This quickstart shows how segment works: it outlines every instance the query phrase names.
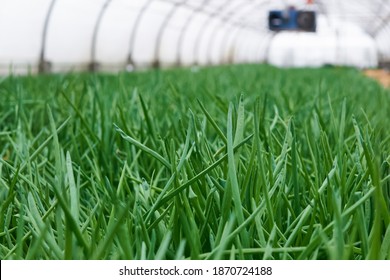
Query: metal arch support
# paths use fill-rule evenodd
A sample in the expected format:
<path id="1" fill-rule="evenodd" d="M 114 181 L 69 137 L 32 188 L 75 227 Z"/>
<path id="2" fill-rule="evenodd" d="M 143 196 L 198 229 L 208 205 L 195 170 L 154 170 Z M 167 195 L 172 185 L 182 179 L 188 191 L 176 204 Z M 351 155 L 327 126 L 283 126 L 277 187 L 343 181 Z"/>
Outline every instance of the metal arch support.
<path id="1" fill-rule="evenodd" d="M 384 42 L 379 41 L 378 43 L 378 37 L 381 32 L 386 33 L 387 38 L 390 38 L 390 13 L 380 18 L 379 26 L 378 24 L 369 34 L 376 40 L 376 44 L 381 44 Z M 382 52 L 377 48 L 379 67 L 383 67 L 388 68 L 390 69 L 390 52 L 388 53 L 384 53 Z M 386 0 L 381 3 L 381 4 L 378 9 L 379 12 L 385 4 Z"/>
<path id="2" fill-rule="evenodd" d="M 92 40 L 91 49 L 91 60 L 89 65 L 88 68 L 90 71 L 95 71 L 99 70 L 99 64 L 96 60 L 96 51 L 97 37 L 102 19 L 106 11 L 112 0 L 107 0 L 102 7 L 97 18 L 94 28 Z"/>
<path id="3" fill-rule="evenodd" d="M 227 27 L 227 31 L 226 31 L 224 36 L 222 40 L 221 49 L 221 54 L 225 54 L 228 47 L 230 41 L 232 41 L 233 36 L 243 27 L 239 26 L 229 25 L 229 27 Z M 230 63 L 233 63 L 233 59 L 229 54 L 228 61 L 226 62 Z M 222 62 L 222 61 L 223 60 L 219 61 Z"/>
<path id="4" fill-rule="evenodd" d="M 198 64 L 198 60 L 200 44 L 201 41 L 204 33 L 202 32 L 209 24 L 213 19 L 214 21 L 214 16 L 217 15 L 217 12 L 214 12 L 210 14 L 207 20 L 205 20 L 198 33 L 196 37 L 194 49 L 194 55 L 193 55 L 195 59 L 195 64 Z M 221 5 L 216 9 L 217 11 L 223 8 L 225 3 Z M 229 2 L 232 0 L 228 0 Z"/>
<path id="5" fill-rule="evenodd" d="M 207 49 L 207 63 L 210 65 L 212 65 L 212 46 L 214 45 L 216 34 L 218 33 L 217 30 L 223 25 L 221 24 L 216 24 L 211 32 L 211 36 L 209 42 L 208 40 Z M 223 20 L 222 21 L 223 23 Z"/>
<path id="6" fill-rule="evenodd" d="M 248 29 L 248 27 L 244 24 L 240 24 L 242 25 L 231 25 L 229 29 L 227 30 L 233 30 L 230 32 L 226 31 L 225 35 L 222 41 L 222 42 L 226 42 L 221 44 L 221 53 L 226 53 L 226 48 L 228 48 L 228 45 L 236 45 L 236 43 L 231 43 L 238 41 L 238 39 L 243 31 Z M 230 63 L 234 62 L 233 61 L 231 58 L 227 61 Z"/>
<path id="7" fill-rule="evenodd" d="M 258 34 L 254 34 L 252 43 L 253 45 L 252 50 L 253 48 L 253 58 L 250 59 L 252 60 L 257 63 L 257 62 L 261 62 L 262 60 L 260 53 L 260 49 L 261 43 L 262 42 L 260 34 L 256 33 Z"/>
<path id="8" fill-rule="evenodd" d="M 235 35 L 233 40 L 236 42 L 240 42 L 240 45 L 245 45 L 243 40 L 238 39 L 241 37 L 243 32 L 246 31 L 250 31 L 247 26 L 243 25 L 242 27 L 238 29 Z M 241 47 L 238 47 L 238 49 L 241 49 Z"/>
<path id="9" fill-rule="evenodd" d="M 254 36 L 248 36 L 248 39 L 251 39 L 248 45 L 250 47 L 251 53 L 253 53 L 254 56 L 250 56 L 252 57 L 251 60 L 253 59 L 253 61 L 257 62 L 261 61 L 261 62 L 265 61 L 265 52 L 262 54 L 264 54 L 264 58 L 260 59 L 260 46 L 262 46 L 261 34 L 257 33 L 259 34 L 254 34 Z M 254 32 L 250 30 L 249 30 L 249 32 Z"/>
<path id="10" fill-rule="evenodd" d="M 390 19 L 390 13 L 386 15 L 377 19 L 379 19 L 379 26 L 374 27 L 372 23 L 368 28 L 366 28 L 360 24 L 360 26 L 366 33 L 373 37 L 378 33 L 381 28 L 383 23 L 387 23 Z M 371 15 L 371 20 L 373 15 L 377 16 L 375 15 L 383 9 L 381 8 L 385 6 L 383 5 L 387 5 L 386 1 L 382 1 L 381 3 L 377 5 L 375 11 L 371 10 L 372 14 Z M 369 1 L 368 3 L 361 1 L 360 1 L 359 4 L 362 8 L 366 9 L 367 8 L 371 8 L 372 6 Z"/>
<path id="11" fill-rule="evenodd" d="M 380 20 L 379 26 L 378 26 L 371 31 L 370 34 L 374 37 L 376 37 L 379 32 L 390 22 L 390 13 L 385 16 L 381 18 L 380 18 L 379 22 Z M 380 7 L 378 4 L 378 11 L 379 13 L 386 4 L 386 0 L 384 0 L 383 2 L 382 0 Z"/>
<path id="12" fill-rule="evenodd" d="M 238 41 L 238 39 L 243 31 L 250 28 L 250 27 L 245 24 L 246 23 L 241 23 L 234 31 L 229 34 L 227 33 L 226 32 L 225 41 L 228 42 L 230 40 L 234 41 Z M 271 2 L 271 0 L 268 0 L 261 3 L 252 2 L 255 6 L 259 6 L 257 5 L 261 4 L 261 6 L 267 4 Z M 225 47 L 225 49 L 222 49 L 222 52 L 225 52 L 227 45 L 227 43 L 225 44 L 222 44 L 222 48 Z M 244 16 L 251 13 L 246 13 L 241 11 L 240 14 L 243 14 Z M 266 40 L 268 41 L 268 47 L 265 49 L 268 49 L 270 40 Z M 265 57 L 267 58 L 267 54 Z M 273 36 L 272 34 L 271 38 Z"/>
<path id="13" fill-rule="evenodd" d="M 267 42 L 267 38 L 269 38 L 269 34 L 267 33 L 263 33 L 261 37 L 259 35 L 258 42 L 258 46 L 261 46 L 261 50 L 259 47 L 259 50 L 258 55 L 261 63 L 265 62 L 267 58 L 265 50 L 266 51 L 268 46 Z"/>
<path id="14" fill-rule="evenodd" d="M 382 52 L 378 50 L 377 50 L 379 61 L 379 66 L 390 70 L 390 50 L 387 52 Z M 385 38 L 381 37 L 374 39 L 377 41 L 376 44 L 380 44 L 380 45 L 384 44 L 383 40 L 385 40 L 388 38 L 390 38 L 390 24 L 386 24 L 388 25 L 384 25 L 380 32 L 384 32 L 382 33 L 387 37 Z"/>
<path id="15" fill-rule="evenodd" d="M 265 63 L 268 63 L 269 59 L 269 55 L 270 49 L 273 39 L 276 35 L 277 34 L 273 32 L 271 33 L 267 33 L 266 35 L 267 41 L 266 39 L 266 44 L 264 48 L 265 49 L 264 60 Z M 326 8 L 321 1 L 317 1 L 319 2 L 316 2 L 323 11 L 325 15 L 327 13 Z M 262 3 L 263 6 L 272 2 L 272 0 L 269 0 Z"/>
<path id="16" fill-rule="evenodd" d="M 38 71 L 39 73 L 43 73 L 50 72 L 51 68 L 51 64 L 50 62 L 45 60 L 46 46 L 47 33 L 50 19 L 56 0 L 52 0 L 48 9 L 45 19 L 43 29 L 42 37 L 41 48 L 38 66 Z"/>
<path id="17" fill-rule="evenodd" d="M 207 63 L 211 65 L 212 63 L 212 58 L 211 60 L 212 55 L 212 51 L 211 51 L 215 41 L 215 37 L 217 36 L 211 36 L 211 37 L 207 45 L 207 50 L 208 55 L 207 59 Z M 221 18 L 219 24 L 214 25 L 213 31 L 211 31 L 211 34 L 215 34 L 219 33 L 216 31 L 219 29 L 225 24 L 229 22 L 229 20 L 225 18 Z M 229 16 L 229 13 L 226 15 Z M 228 5 L 231 3 L 227 4 Z M 226 6 L 225 7 L 226 9 Z"/>
<path id="18" fill-rule="evenodd" d="M 221 52 L 222 54 L 226 53 L 227 43 L 231 40 L 237 35 L 238 37 L 242 30 L 249 28 L 243 23 L 235 25 L 233 24 L 232 20 L 228 20 L 227 22 L 230 27 L 231 28 L 225 28 L 227 29 L 222 40 L 221 48 Z M 236 10 L 234 14 L 237 16 L 242 14 L 245 16 L 250 13 L 246 12 L 246 9 L 243 8 L 248 8 L 248 6 L 246 6 L 241 9 Z M 256 6 L 262 6 L 267 4 L 271 1 L 270 0 L 260 3 L 250 2 Z M 228 62 L 232 63 L 232 59 L 229 59 Z M 254 10 L 251 7 L 250 11 Z M 230 32 L 229 30 L 234 30 Z"/>
<path id="19" fill-rule="evenodd" d="M 157 34 L 154 55 L 153 67 L 159 67 L 160 65 L 159 54 L 161 46 L 161 44 L 164 32 L 169 22 L 175 13 L 178 8 L 183 5 L 186 1 L 187 0 L 183 0 L 179 3 L 172 3 L 173 6 L 164 19 L 163 23 L 161 25 Z"/>
<path id="20" fill-rule="evenodd" d="M 211 55 L 211 51 L 213 44 L 214 46 L 215 38 L 217 36 L 211 36 L 211 38 L 208 45 L 208 63 L 210 64 L 212 63 Z M 217 33 L 217 30 L 221 28 L 224 24 L 221 23 L 223 22 L 226 24 L 230 24 L 230 20 L 229 20 L 230 17 L 227 19 L 222 19 L 220 24 L 215 26 L 215 27 L 213 30 L 212 34 Z M 235 9 L 233 13 L 232 14 L 241 14 L 244 9 L 245 11 L 248 7 L 247 5 L 243 5 L 236 9 Z M 229 16 L 231 14 L 226 14 Z"/>
<path id="21" fill-rule="evenodd" d="M 185 23 L 180 31 L 177 47 L 176 60 L 176 65 L 181 65 L 181 51 L 183 47 L 183 40 L 185 33 L 189 27 L 194 18 L 197 14 L 203 10 L 203 6 L 206 5 L 209 0 L 204 0 L 200 5 L 198 8 L 194 9 L 192 14 L 188 17 Z"/>
<path id="22" fill-rule="evenodd" d="M 234 37 L 233 40 L 235 42 L 240 42 L 239 46 L 237 43 L 234 44 L 239 47 L 236 48 L 236 51 L 241 49 L 240 45 L 242 45 L 242 41 L 238 40 L 238 37 L 239 39 L 241 35 L 242 37 L 242 33 L 245 29 L 246 30 L 245 26 L 241 26 L 243 27 L 239 28 Z"/>
<path id="23" fill-rule="evenodd" d="M 372 36 L 373 37 L 377 36 L 377 35 L 384 27 L 386 25 L 390 22 L 390 12 L 389 14 L 385 16 L 385 17 L 381 19 L 381 23 L 377 28 L 376 27 L 374 31 L 370 32 Z"/>
<path id="24" fill-rule="evenodd" d="M 133 54 L 135 43 L 135 41 L 138 29 L 143 16 L 149 7 L 155 0 L 148 0 L 141 8 L 134 22 L 134 26 L 133 28 L 130 36 L 129 49 L 127 61 L 127 67 L 129 67 L 132 69 L 136 67 L 134 65 Z"/>
<path id="25" fill-rule="evenodd" d="M 269 56 L 271 47 L 273 40 L 276 35 L 276 33 L 270 33 L 268 37 L 270 38 L 267 41 L 267 45 L 265 47 L 265 58 L 264 62 L 267 63 L 269 63 Z"/>

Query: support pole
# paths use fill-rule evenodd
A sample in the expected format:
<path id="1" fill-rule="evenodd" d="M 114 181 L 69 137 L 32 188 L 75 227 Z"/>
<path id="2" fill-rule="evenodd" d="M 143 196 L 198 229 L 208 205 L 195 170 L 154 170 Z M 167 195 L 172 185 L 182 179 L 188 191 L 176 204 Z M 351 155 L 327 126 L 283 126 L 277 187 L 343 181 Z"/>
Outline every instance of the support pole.
<path id="1" fill-rule="evenodd" d="M 47 33 L 51 15 L 55 4 L 56 0 L 52 0 L 48 9 L 48 11 L 46 15 L 44 24 L 43 29 L 42 37 L 41 48 L 38 66 L 38 72 L 41 73 L 46 73 L 51 71 L 51 62 L 47 61 L 45 57 L 46 47 Z"/>
<path id="2" fill-rule="evenodd" d="M 94 28 L 92 40 L 91 49 L 91 59 L 88 68 L 90 71 L 94 72 L 98 71 L 100 66 L 96 59 L 96 53 L 97 37 L 102 19 L 107 9 L 111 2 L 111 0 L 107 0 L 102 7 L 97 18 Z"/>

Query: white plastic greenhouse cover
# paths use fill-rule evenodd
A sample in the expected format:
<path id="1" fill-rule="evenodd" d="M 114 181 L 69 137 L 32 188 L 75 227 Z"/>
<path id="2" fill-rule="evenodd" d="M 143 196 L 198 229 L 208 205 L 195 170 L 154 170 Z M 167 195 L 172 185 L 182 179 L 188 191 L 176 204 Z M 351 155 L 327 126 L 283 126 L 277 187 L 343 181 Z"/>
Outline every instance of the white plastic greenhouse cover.
<path id="1" fill-rule="evenodd" d="M 105 71 L 130 70 L 147 67 L 160 67 L 184 65 L 209 65 L 227 63 L 269 63 L 279 66 L 295 66 L 348 65 L 359 67 L 375 67 L 380 63 L 390 63 L 390 0 L 316 0 L 186 0 L 0 0 L 0 74 L 17 73 L 55 72 L 74 70 L 101 70 Z M 271 9 L 283 9 L 292 5 L 299 9 L 309 9 L 317 12 L 317 32 L 311 33 L 292 31 L 270 32 L 267 25 L 268 13 Z"/>

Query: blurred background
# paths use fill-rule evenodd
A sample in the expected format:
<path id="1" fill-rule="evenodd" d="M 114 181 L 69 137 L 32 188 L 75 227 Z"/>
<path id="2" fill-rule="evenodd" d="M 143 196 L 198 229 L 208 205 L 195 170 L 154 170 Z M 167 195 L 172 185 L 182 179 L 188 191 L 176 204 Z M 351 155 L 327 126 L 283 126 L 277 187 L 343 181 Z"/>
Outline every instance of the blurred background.
<path id="1" fill-rule="evenodd" d="M 60 72 L 69 71 L 129 71 L 153 67 L 167 67 L 237 63 L 267 63 L 281 67 L 318 67 L 326 65 L 341 65 L 363 68 L 389 67 L 390 63 L 390 0 L 294 0 L 287 1 L 267 0 L 0 0 L 0 74 Z"/>

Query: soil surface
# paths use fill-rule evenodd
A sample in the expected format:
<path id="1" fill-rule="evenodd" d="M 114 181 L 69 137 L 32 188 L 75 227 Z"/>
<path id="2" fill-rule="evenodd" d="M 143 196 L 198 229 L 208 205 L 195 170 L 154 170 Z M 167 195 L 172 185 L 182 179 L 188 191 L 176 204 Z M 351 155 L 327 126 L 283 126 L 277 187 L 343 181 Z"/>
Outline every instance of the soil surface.
<path id="1" fill-rule="evenodd" d="M 390 88 L 390 71 L 381 69 L 371 69 L 369 70 L 365 70 L 364 73 L 366 76 L 371 78 L 375 79 L 385 87 L 388 88 Z"/>

